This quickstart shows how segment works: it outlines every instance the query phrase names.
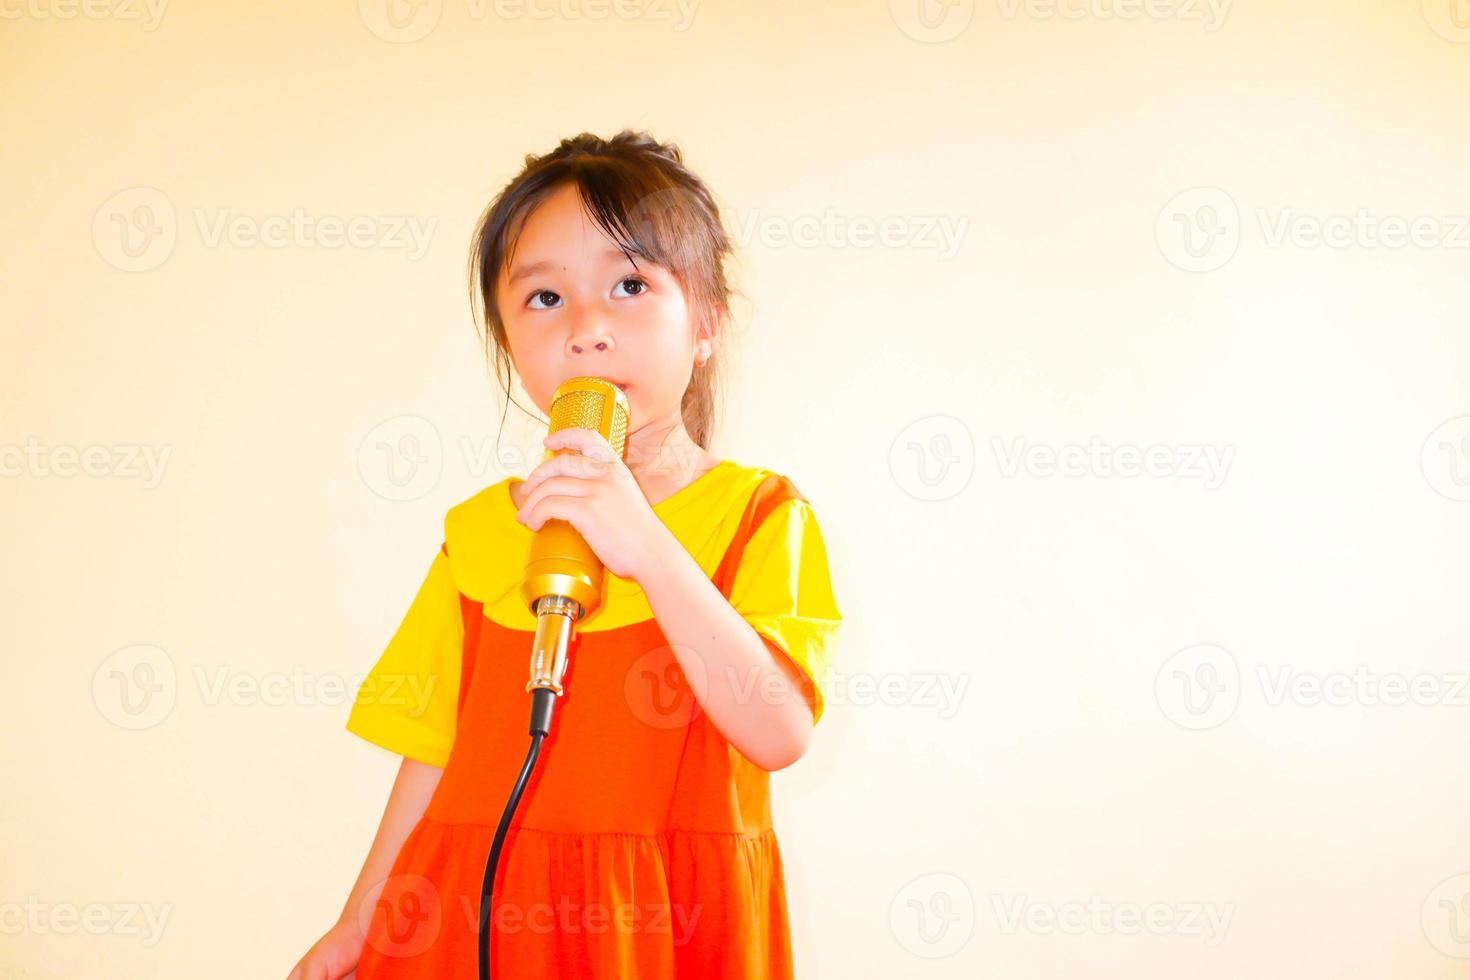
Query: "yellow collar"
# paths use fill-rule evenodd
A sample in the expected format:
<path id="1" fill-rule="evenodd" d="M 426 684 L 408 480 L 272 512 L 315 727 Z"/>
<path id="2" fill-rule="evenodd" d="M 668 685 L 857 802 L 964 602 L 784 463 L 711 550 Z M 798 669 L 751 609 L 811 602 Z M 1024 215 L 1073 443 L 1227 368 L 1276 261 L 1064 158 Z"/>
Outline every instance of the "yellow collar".
<path id="1" fill-rule="evenodd" d="M 511 629 L 534 630 L 537 623 L 519 593 L 533 532 L 518 521 L 509 486 L 521 478 L 509 476 L 450 508 L 445 519 L 445 540 L 452 577 L 460 593 L 483 606 L 484 616 Z M 711 578 L 737 528 L 744 507 L 769 470 L 724 460 L 651 508 L 665 526 L 679 540 Z M 583 631 L 610 629 L 652 618 L 652 612 L 638 583 L 607 572 L 603 605 L 578 626 Z"/>

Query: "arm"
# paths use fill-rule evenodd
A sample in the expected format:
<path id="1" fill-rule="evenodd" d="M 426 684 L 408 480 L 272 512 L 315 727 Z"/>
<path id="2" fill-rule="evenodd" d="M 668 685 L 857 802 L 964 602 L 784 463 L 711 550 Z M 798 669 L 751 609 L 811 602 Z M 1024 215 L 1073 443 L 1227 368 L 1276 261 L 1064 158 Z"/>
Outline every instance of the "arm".
<path id="1" fill-rule="evenodd" d="M 357 923 L 358 910 L 368 892 L 387 878 L 405 839 L 423 815 L 443 773 L 442 769 L 405 756 L 394 784 L 390 792 L 382 819 L 361 871 L 350 893 L 339 920 Z"/>
<path id="2" fill-rule="evenodd" d="M 720 592 L 696 561 L 656 515 L 636 479 L 598 431 L 573 426 L 550 434 L 543 442 L 552 453 L 524 481 L 516 519 L 536 532 L 550 519 L 568 520 L 611 572 L 638 582 L 698 701 L 722 735 L 750 761 L 769 771 L 791 766 L 807 750 L 815 723 L 816 694 L 799 680 L 799 668 L 765 641 Z"/>
<path id="3" fill-rule="evenodd" d="M 335 980 L 350 975 L 357 965 L 365 939 L 359 912 L 368 894 L 389 875 L 404 841 L 424 813 L 442 774 L 443 769 L 405 757 L 391 791 L 377 832 L 363 866 L 338 920 L 295 966 L 287 980 Z"/>
<path id="4" fill-rule="evenodd" d="M 748 759 L 767 771 L 779 770 L 796 762 L 807 750 L 815 727 L 809 684 L 789 658 L 761 635 L 733 608 L 687 550 L 672 536 L 666 537 L 659 560 L 649 563 L 653 570 L 640 581 L 651 608 L 699 702 L 721 734 Z"/>

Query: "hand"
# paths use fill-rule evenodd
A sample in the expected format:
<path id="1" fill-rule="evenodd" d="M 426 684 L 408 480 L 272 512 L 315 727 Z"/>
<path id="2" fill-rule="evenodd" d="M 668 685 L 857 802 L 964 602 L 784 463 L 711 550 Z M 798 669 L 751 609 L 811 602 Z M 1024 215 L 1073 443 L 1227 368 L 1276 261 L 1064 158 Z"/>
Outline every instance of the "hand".
<path id="1" fill-rule="evenodd" d="M 609 571 L 625 579 L 641 581 L 667 539 L 673 537 L 655 513 L 630 470 L 598 432 L 584 428 L 566 428 L 548 436 L 544 442 L 548 450 L 570 449 L 576 452 L 562 452 L 536 466 L 523 485 L 524 503 L 517 513 L 517 520 L 535 532 L 549 519 L 568 520 Z"/>
<path id="2" fill-rule="evenodd" d="M 355 969 L 358 964 L 365 939 L 357 923 L 349 920 L 342 920 L 332 927 L 299 961 L 288 976 L 288 980 L 338 980 L 355 976 Z"/>

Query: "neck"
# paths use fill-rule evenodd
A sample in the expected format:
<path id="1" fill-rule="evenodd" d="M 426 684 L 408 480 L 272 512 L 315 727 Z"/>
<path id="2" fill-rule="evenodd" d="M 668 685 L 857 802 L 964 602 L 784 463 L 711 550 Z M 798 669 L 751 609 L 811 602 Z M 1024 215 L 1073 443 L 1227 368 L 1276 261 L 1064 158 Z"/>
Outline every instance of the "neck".
<path id="1" fill-rule="evenodd" d="M 677 409 L 672 415 L 651 421 L 629 434 L 623 461 L 643 488 L 683 487 L 706 469 L 712 456 L 692 440 Z"/>

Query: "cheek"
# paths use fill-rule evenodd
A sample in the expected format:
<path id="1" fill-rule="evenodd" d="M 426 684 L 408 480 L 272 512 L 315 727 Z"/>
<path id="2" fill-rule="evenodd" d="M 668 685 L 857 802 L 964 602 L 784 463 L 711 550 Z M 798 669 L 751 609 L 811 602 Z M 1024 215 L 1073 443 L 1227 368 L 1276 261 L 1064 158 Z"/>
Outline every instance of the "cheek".
<path id="1" fill-rule="evenodd" d="M 534 349 L 526 350 L 524 343 L 517 343 L 515 337 L 507 330 L 507 345 L 513 370 L 533 402 L 545 410 L 554 392 L 555 381 L 541 363 L 546 358 Z"/>

